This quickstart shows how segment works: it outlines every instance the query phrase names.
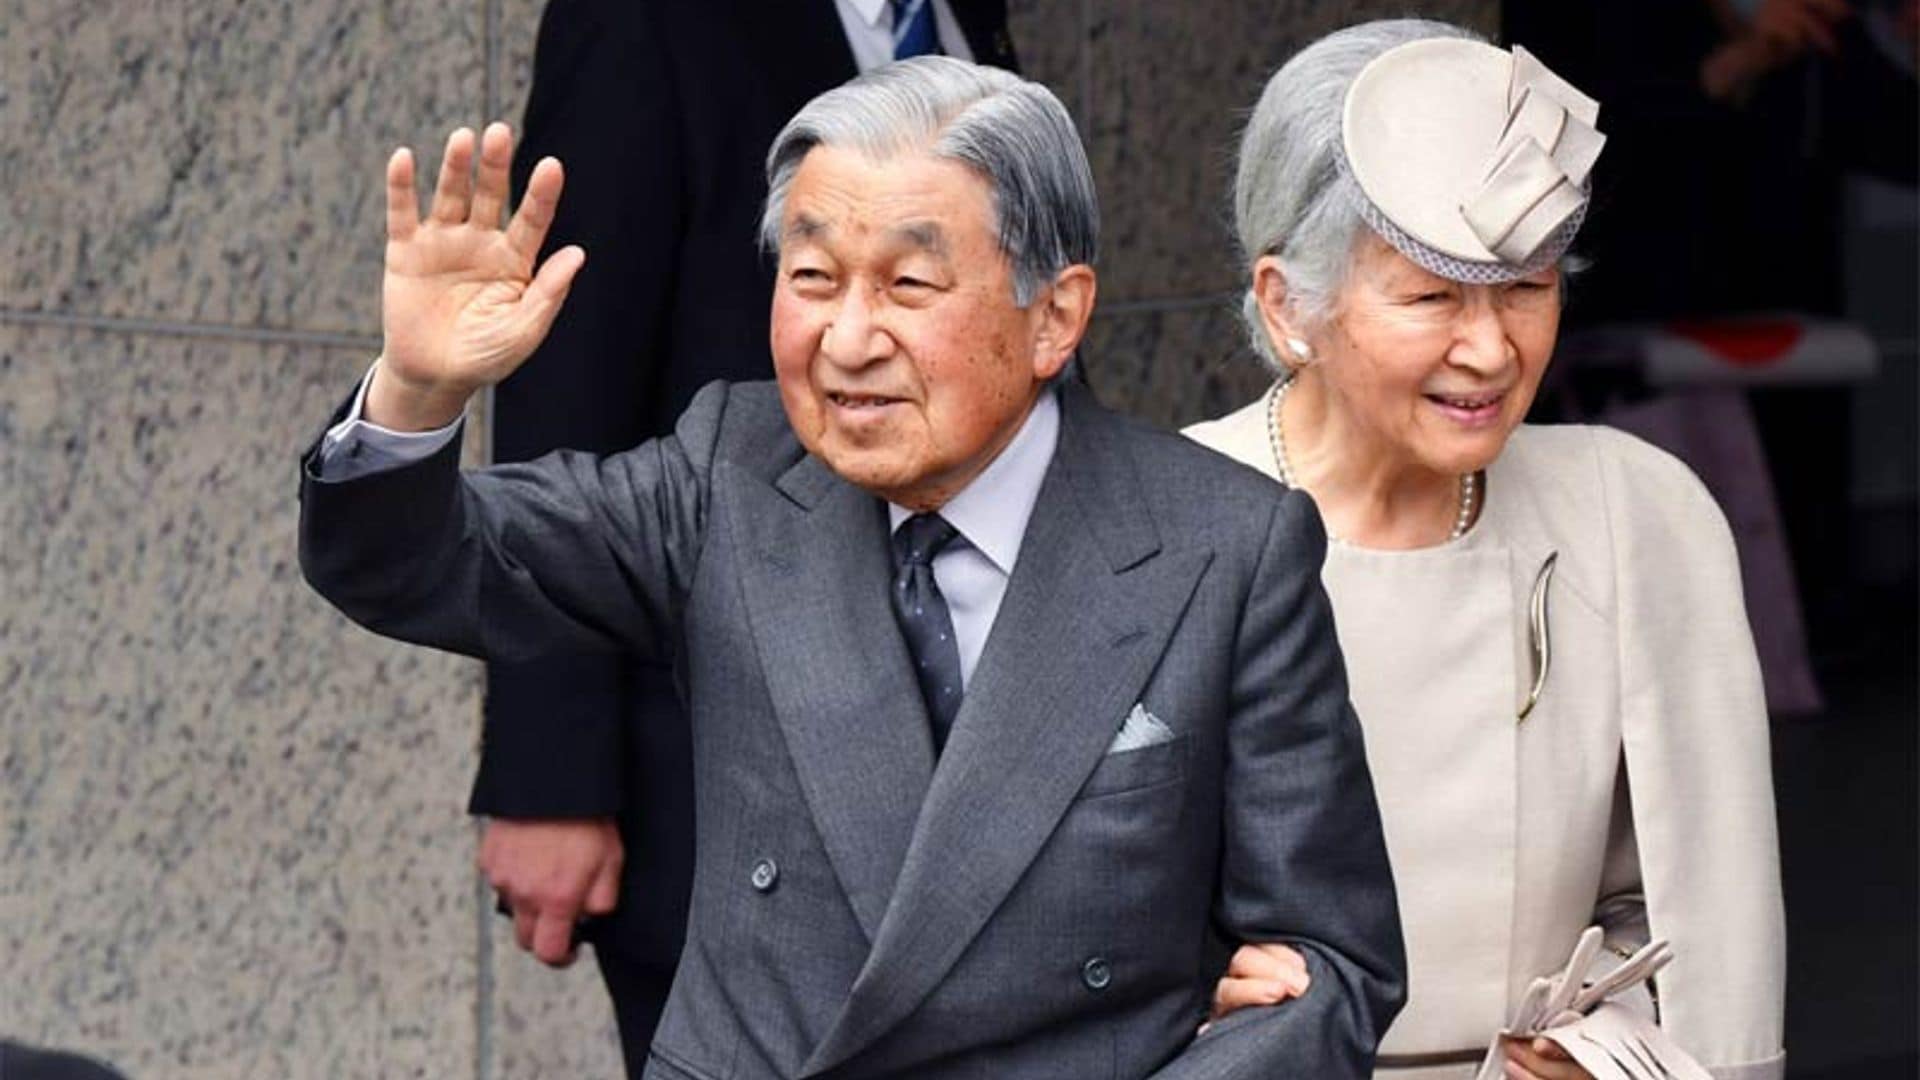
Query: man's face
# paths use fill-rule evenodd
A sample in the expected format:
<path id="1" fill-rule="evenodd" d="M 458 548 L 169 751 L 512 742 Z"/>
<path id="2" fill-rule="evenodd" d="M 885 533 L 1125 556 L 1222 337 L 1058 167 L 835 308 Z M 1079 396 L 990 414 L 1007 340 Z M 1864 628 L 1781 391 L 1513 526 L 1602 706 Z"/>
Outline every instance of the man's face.
<path id="1" fill-rule="evenodd" d="M 784 212 L 780 262 L 772 307 L 771 346 L 784 407 L 800 442 L 846 480 L 890 501 L 919 510 L 935 509 L 972 480 L 1015 435 L 1044 384 L 1068 359 L 1048 325 L 1048 289 L 1026 309 L 1015 307 L 1011 268 L 997 245 L 990 187 L 966 166 L 914 151 L 876 162 L 855 150 L 821 146 L 809 151 L 793 178 Z"/>

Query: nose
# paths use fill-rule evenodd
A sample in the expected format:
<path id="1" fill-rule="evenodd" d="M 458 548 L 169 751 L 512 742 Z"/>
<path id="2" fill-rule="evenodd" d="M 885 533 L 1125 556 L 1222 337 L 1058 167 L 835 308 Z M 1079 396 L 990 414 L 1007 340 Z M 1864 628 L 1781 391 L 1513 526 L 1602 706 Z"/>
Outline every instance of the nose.
<path id="1" fill-rule="evenodd" d="M 822 334 L 821 351 L 825 358 L 836 366 L 853 370 L 887 358 L 893 352 L 894 342 L 877 317 L 873 295 L 868 289 L 853 287 L 845 290 L 831 321 Z"/>
<path id="2" fill-rule="evenodd" d="M 1485 377 L 1497 376 L 1518 359 L 1518 351 L 1506 326 L 1499 303 L 1493 298 L 1491 289 L 1475 288 L 1470 290 L 1458 321 L 1454 344 L 1448 358 L 1452 363 L 1472 370 Z"/>

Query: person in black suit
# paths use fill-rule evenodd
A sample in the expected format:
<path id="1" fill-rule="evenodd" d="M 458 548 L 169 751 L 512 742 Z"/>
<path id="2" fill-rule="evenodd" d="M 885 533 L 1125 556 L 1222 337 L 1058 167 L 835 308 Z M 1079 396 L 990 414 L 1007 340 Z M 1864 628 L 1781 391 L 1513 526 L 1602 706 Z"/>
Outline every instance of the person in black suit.
<path id="1" fill-rule="evenodd" d="M 33 1047 L 21 1043 L 0 1039 L 0 1077 L 4 1080 L 125 1080 L 123 1074 L 90 1058 L 76 1054 Z"/>
<path id="2" fill-rule="evenodd" d="M 543 347 L 494 394 L 493 459 L 527 460 L 559 447 L 611 453 L 667 433 L 699 387 L 710 381 L 766 378 L 771 263 L 760 254 L 755 232 L 765 196 L 764 158 L 774 133 L 808 100 L 889 56 L 889 37 L 909 39 L 898 54 L 933 49 L 1012 69 L 1004 0 L 809 0 L 768 4 L 743 0 L 552 0 L 541 19 L 532 90 L 512 175 L 516 202 L 536 162 L 549 155 L 566 163 L 568 193 L 549 234 L 548 251 L 578 243 L 591 256 Z M 667 666 L 596 654 L 489 666 L 484 744 L 469 809 L 488 819 L 480 864 L 514 916 L 519 944 L 550 964 L 571 962 L 576 940 L 590 941 L 614 1003 L 628 1072 L 638 1077 L 682 948 L 692 869 L 692 765 L 686 720 Z"/>

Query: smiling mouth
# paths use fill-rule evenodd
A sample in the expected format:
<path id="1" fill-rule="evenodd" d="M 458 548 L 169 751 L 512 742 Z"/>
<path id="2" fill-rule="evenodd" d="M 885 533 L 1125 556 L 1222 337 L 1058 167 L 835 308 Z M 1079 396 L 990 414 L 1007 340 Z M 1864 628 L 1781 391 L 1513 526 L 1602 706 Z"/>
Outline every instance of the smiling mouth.
<path id="1" fill-rule="evenodd" d="M 1498 403 L 1505 397 L 1504 393 L 1493 393 L 1474 396 L 1456 396 L 1436 394 L 1424 395 L 1430 400 L 1447 407 L 1470 412 L 1478 411 Z"/>
<path id="2" fill-rule="evenodd" d="M 830 403 L 838 407 L 848 409 L 873 409 L 899 403 L 902 399 L 877 395 L 828 392 L 826 396 Z"/>

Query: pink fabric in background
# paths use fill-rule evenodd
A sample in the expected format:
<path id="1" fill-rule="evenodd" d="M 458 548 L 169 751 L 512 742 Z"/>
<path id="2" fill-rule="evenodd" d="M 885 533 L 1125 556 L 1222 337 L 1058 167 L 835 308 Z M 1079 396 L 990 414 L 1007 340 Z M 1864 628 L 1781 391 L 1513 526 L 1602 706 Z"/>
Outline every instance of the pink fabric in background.
<path id="1" fill-rule="evenodd" d="M 1769 710 L 1775 714 L 1808 714 L 1823 710 L 1824 700 L 1811 669 L 1797 583 L 1762 445 L 1744 392 L 1734 387 L 1701 387 L 1667 392 L 1649 400 L 1605 409 L 1594 420 L 1636 435 L 1682 459 L 1702 480 L 1729 519 L 1740 559 L 1744 594 L 1761 666 Z"/>

